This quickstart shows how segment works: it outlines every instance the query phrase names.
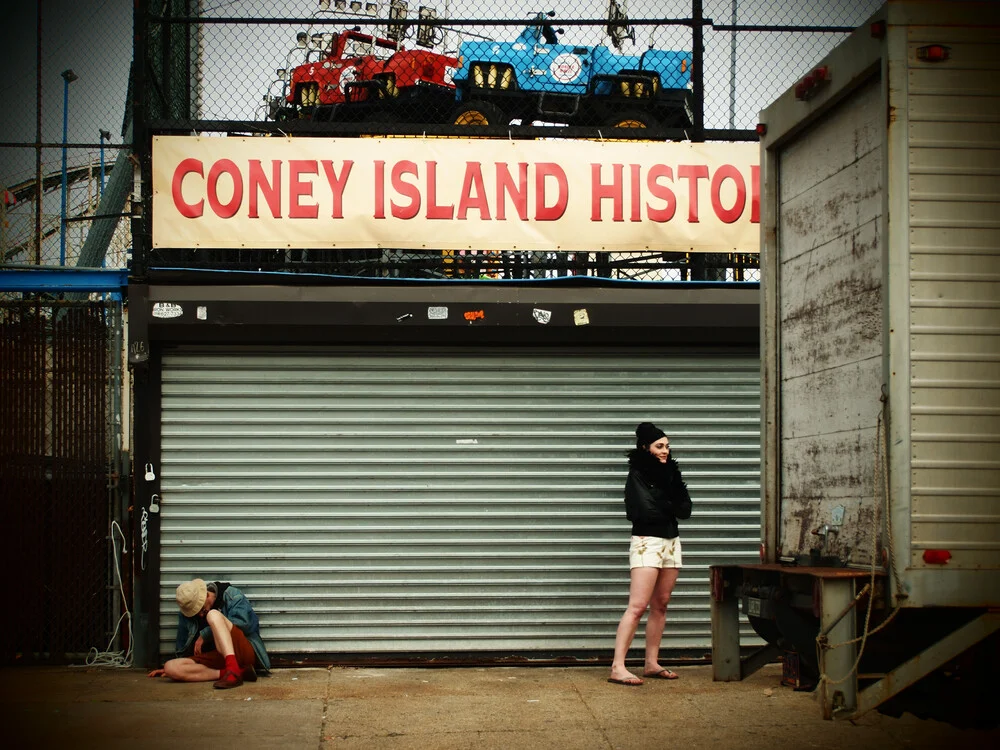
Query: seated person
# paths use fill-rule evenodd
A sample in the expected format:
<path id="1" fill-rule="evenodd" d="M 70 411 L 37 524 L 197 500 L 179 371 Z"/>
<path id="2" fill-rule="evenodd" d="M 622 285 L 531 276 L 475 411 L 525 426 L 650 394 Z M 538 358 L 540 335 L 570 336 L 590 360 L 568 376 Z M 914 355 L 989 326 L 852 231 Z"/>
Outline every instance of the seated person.
<path id="1" fill-rule="evenodd" d="M 152 670 L 148 677 L 167 676 L 174 680 L 187 682 L 212 681 L 215 688 L 226 689 L 240 686 L 245 681 L 256 681 L 258 669 L 264 672 L 270 671 L 270 660 L 259 634 L 259 620 L 248 600 L 239 589 L 226 582 L 207 583 L 199 577 L 176 587 L 176 599 L 180 609 L 176 643 L 177 657 L 166 662 L 163 668 Z"/>

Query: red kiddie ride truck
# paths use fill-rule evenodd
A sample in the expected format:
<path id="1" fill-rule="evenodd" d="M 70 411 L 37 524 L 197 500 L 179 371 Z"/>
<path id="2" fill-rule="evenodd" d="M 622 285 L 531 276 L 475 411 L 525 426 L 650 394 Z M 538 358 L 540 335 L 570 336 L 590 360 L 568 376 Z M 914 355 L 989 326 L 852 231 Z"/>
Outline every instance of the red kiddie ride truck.
<path id="1" fill-rule="evenodd" d="M 330 44 L 319 59 L 301 65 L 292 70 L 285 106 L 278 111 L 277 119 L 303 118 L 322 121 L 377 122 L 438 121 L 436 116 L 454 106 L 455 87 L 452 79 L 458 63 L 457 58 L 422 49 L 405 49 L 397 42 L 352 29 L 333 35 Z"/>

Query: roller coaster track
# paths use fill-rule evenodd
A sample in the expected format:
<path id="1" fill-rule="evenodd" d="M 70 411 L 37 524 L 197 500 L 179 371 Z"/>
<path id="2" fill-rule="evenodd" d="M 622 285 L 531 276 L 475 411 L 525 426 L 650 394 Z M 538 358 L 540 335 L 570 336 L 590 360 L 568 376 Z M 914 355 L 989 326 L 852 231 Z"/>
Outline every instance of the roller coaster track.
<path id="1" fill-rule="evenodd" d="M 8 213 L 18 205 L 36 202 L 38 179 L 33 177 L 6 188 L 7 192 L 13 195 L 16 202 L 7 207 Z M 79 183 L 95 179 L 99 174 L 100 166 L 99 162 L 91 162 L 86 164 L 67 169 L 66 176 L 68 189 Z M 42 177 L 42 198 L 60 191 L 62 186 L 62 169 L 50 172 Z M 2 261 L 7 262 L 21 254 L 28 252 L 33 245 L 35 238 L 33 234 L 17 244 L 5 248 Z M 57 219 L 44 222 L 39 240 L 39 244 L 59 233 L 61 222 Z M 82 209 L 67 217 L 68 219 L 88 216 L 96 207 L 96 196 L 94 201 L 88 201 L 82 205 Z M 107 162 L 105 166 L 105 178 L 111 174 L 114 162 Z"/>

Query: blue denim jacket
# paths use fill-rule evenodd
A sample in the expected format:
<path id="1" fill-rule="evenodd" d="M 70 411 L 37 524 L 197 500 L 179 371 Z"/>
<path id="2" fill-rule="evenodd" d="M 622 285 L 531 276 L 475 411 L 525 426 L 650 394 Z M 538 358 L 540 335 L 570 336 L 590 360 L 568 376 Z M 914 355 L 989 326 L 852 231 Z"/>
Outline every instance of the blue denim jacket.
<path id="1" fill-rule="evenodd" d="M 259 633 L 259 620 L 249 601 L 238 588 L 218 581 L 219 590 L 225 589 L 213 608 L 218 609 L 237 627 L 241 630 L 253 648 L 261 671 L 268 672 L 271 668 L 269 657 Z M 198 616 L 188 617 L 179 612 L 176 642 L 177 657 L 193 655 L 195 642 L 199 635 L 204 639 L 203 651 L 214 649 L 214 638 L 210 627 L 206 625 L 199 630 L 202 621 Z"/>

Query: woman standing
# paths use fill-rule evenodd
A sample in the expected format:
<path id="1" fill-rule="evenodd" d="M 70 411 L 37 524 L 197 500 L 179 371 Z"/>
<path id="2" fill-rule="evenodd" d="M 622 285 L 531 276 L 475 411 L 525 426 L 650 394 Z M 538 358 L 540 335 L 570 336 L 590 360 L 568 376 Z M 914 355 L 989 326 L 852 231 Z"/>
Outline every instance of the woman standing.
<path id="1" fill-rule="evenodd" d="M 677 674 L 659 664 L 659 648 L 664 628 L 667 606 L 682 564 L 681 548 L 677 521 L 691 517 L 692 502 L 678 466 L 670 454 L 669 440 L 664 432 L 651 423 L 643 421 L 636 429 L 636 448 L 628 453 L 630 467 L 624 490 L 627 518 L 633 523 L 630 550 L 630 585 L 628 606 L 618 626 L 612 667 L 609 682 L 630 686 L 642 686 L 643 680 L 626 669 L 625 660 L 641 618 L 645 611 L 649 609 L 645 633 L 645 658 L 643 677 L 657 679 L 677 679 Z"/>

